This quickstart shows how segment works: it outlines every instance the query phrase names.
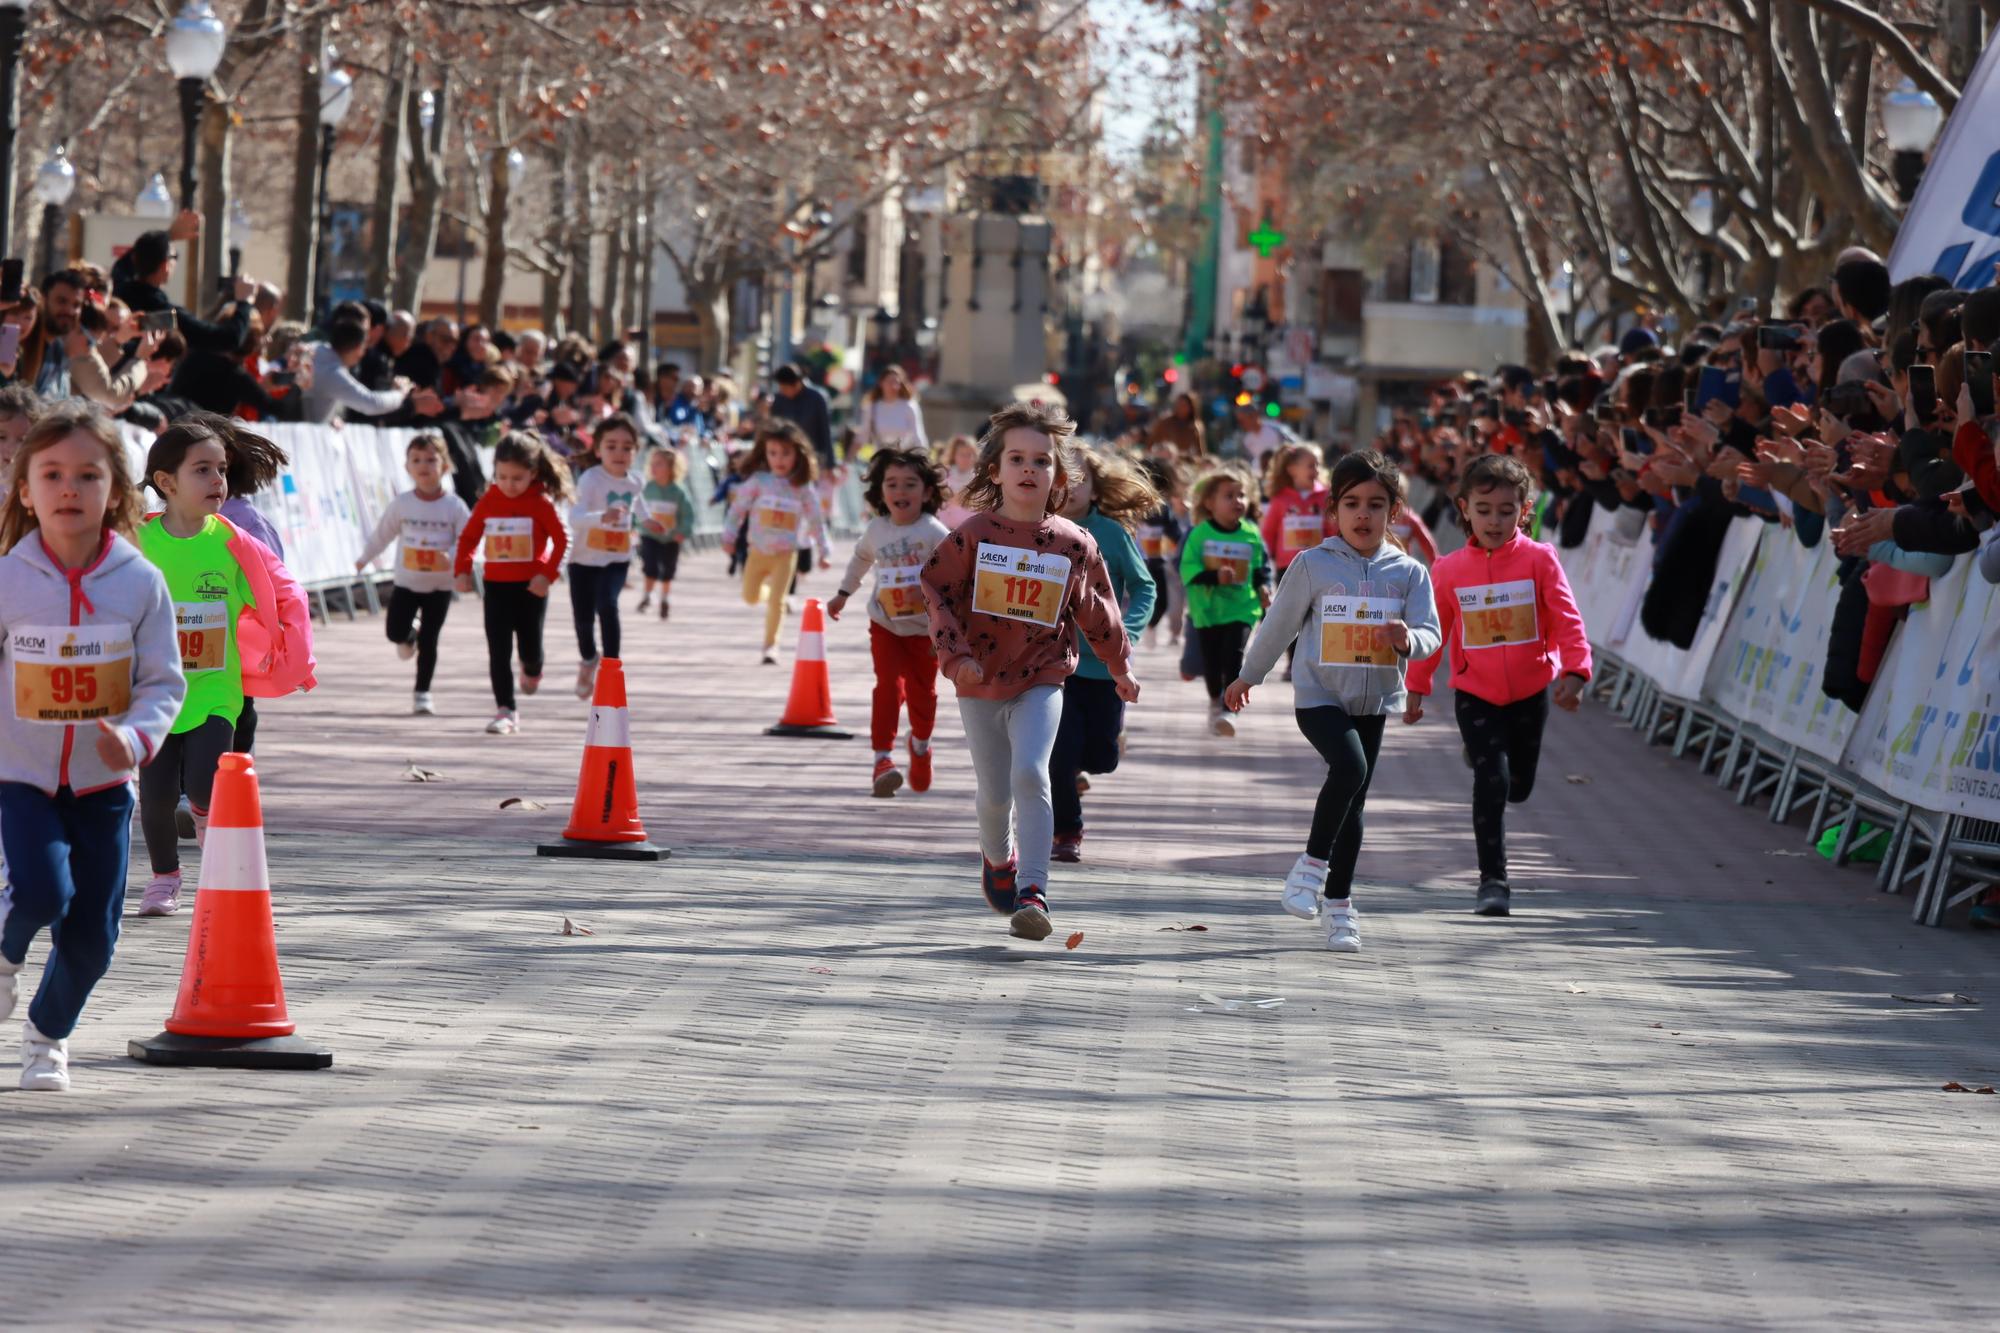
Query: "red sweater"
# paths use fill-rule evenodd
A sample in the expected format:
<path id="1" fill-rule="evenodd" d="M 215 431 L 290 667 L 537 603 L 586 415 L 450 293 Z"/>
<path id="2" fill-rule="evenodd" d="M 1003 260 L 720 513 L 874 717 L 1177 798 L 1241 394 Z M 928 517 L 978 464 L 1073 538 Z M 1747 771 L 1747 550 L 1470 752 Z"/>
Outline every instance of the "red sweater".
<path id="1" fill-rule="evenodd" d="M 2000 511 L 2000 467 L 1996 467 L 1994 445 L 1984 425 L 1976 420 L 1960 426 L 1953 440 L 1952 454 L 1954 460 L 1974 486 L 1979 496 L 1990 507 Z"/>
<path id="2" fill-rule="evenodd" d="M 498 523 L 485 555 L 484 577 L 488 582 L 526 583 L 539 573 L 553 583 L 559 578 L 569 538 L 559 512 L 538 483 L 534 483 L 518 498 L 507 497 L 497 485 L 489 486 L 477 502 L 459 539 L 454 566 L 455 574 L 468 574 L 489 526 Z M 520 528 L 520 520 L 527 520 L 529 527 Z"/>
<path id="3" fill-rule="evenodd" d="M 1284 570 L 1298 555 L 1317 546 L 1324 535 L 1333 530 L 1330 523 L 1322 525 L 1321 520 L 1331 493 L 1327 487 L 1317 486 L 1308 493 L 1288 485 L 1272 496 L 1261 524 L 1261 535 L 1277 569 Z M 1298 525 L 1291 530 L 1293 539 L 1286 542 L 1287 521 L 1295 517 Z"/>
<path id="4" fill-rule="evenodd" d="M 1037 524 L 1015 522 L 992 512 L 977 512 L 938 544 L 921 576 L 939 665 L 947 679 L 968 658 L 977 661 L 985 673 L 979 685 L 957 687 L 960 696 L 1006 701 L 1037 685 L 1062 683 L 1078 665 L 1077 636 L 1079 629 L 1114 677 L 1129 672 L 1130 647 L 1106 566 L 1093 538 L 1076 524 L 1053 514 Z"/>

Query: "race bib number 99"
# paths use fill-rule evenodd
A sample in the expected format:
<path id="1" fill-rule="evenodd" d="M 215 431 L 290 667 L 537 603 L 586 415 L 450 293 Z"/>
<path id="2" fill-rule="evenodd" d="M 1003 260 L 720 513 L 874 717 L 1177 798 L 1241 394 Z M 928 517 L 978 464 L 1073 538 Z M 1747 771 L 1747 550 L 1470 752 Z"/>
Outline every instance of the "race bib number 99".
<path id="1" fill-rule="evenodd" d="M 175 603 L 177 637 L 184 673 L 191 675 L 221 670 L 225 663 L 229 617 L 227 602 Z"/>
<path id="2" fill-rule="evenodd" d="M 1320 598 L 1320 663 L 1325 666 L 1393 667 L 1398 664 L 1398 655 L 1390 640 L 1387 624 L 1402 617 L 1403 599 L 1362 597 L 1328 593 Z"/>
<path id="3" fill-rule="evenodd" d="M 524 517 L 491 518 L 486 524 L 484 536 L 484 555 L 487 562 L 513 562 L 533 560 L 533 519 Z"/>
<path id="4" fill-rule="evenodd" d="M 23 722 L 61 726 L 120 717 L 129 710 L 131 701 L 132 638 L 128 624 L 99 624 L 76 627 L 22 627 L 9 634 L 7 649 L 12 668 L 15 717 Z"/>
<path id="5" fill-rule="evenodd" d="M 1020 548 L 981 543 L 976 555 L 973 611 L 1006 619 L 1027 621 L 1050 628 L 1055 627 L 1070 573 L 1070 561 L 1065 557 L 1048 555 Z"/>
<path id="6" fill-rule="evenodd" d="M 1536 590 L 1532 579 L 1505 583 L 1465 587 L 1457 590 L 1458 605 L 1463 626 L 1463 644 L 1468 649 L 1539 642 Z"/>

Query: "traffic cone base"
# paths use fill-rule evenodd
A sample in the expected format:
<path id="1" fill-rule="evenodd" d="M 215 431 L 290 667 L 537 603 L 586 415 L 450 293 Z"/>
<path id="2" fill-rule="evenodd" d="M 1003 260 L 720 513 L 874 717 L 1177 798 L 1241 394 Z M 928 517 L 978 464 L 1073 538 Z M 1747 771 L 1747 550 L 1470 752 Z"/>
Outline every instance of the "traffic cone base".
<path id="1" fill-rule="evenodd" d="M 189 1036 L 164 1031 L 148 1041 L 133 1040 L 128 1042 L 129 1057 L 155 1066 L 245 1069 L 323 1069 L 333 1065 L 333 1052 L 294 1035 L 246 1040 Z"/>
<path id="2" fill-rule="evenodd" d="M 657 846 L 649 841 L 634 843 L 595 842 L 566 838 L 559 842 L 538 844 L 537 854 L 543 857 L 637 861 L 660 861 L 669 858 L 670 849 Z"/>
<path id="3" fill-rule="evenodd" d="M 825 629 L 821 604 L 817 598 L 807 598 L 803 610 L 790 693 L 779 723 L 764 730 L 767 736 L 850 740 L 854 733 L 840 727 L 831 704 L 829 671 L 825 656 Z"/>

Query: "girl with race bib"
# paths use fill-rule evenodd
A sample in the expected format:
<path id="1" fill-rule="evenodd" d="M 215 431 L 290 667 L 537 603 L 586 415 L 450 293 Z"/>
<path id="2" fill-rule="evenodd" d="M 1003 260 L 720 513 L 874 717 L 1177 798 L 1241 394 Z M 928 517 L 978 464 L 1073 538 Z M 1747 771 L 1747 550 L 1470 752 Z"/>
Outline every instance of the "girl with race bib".
<path id="1" fill-rule="evenodd" d="M 800 429 L 790 421 L 776 420 L 760 425 L 754 449 L 762 451 L 762 465 L 732 496 L 724 526 L 726 546 L 733 554 L 740 541 L 746 545 L 742 586 L 744 604 L 755 606 L 762 598 L 765 608 L 762 663 L 777 663 L 776 645 L 799 552 L 809 546 L 818 550 L 821 568 L 831 567 L 830 547 L 819 496 L 813 484 L 818 472 L 815 452 Z"/>
<path id="2" fill-rule="evenodd" d="M 225 434 L 197 416 L 177 421 L 154 440 L 146 461 L 148 483 L 164 502 L 164 509 L 139 529 L 138 544 L 145 557 L 164 574 L 173 603 L 187 694 L 168 738 L 140 776 L 140 822 L 153 872 L 137 913 L 146 917 L 177 912 L 182 884 L 175 810 L 183 790 L 192 811 L 197 842 L 204 840 L 211 787 L 221 756 L 235 748 L 235 729 L 246 700 L 238 627 L 246 607 L 256 607 L 252 578 L 274 571 L 288 581 L 273 552 L 219 515 L 228 493 L 229 453 Z"/>
<path id="3" fill-rule="evenodd" d="M 1265 490 L 1269 500 L 1261 525 L 1261 535 L 1270 554 L 1279 579 L 1298 555 L 1319 545 L 1325 536 L 1333 534 L 1328 525 L 1328 496 L 1321 457 L 1317 447 L 1293 443 L 1273 452 L 1265 480 Z M 1292 667 L 1292 650 L 1287 651 L 1287 673 Z"/>
<path id="4" fill-rule="evenodd" d="M 1480 879 L 1473 911 L 1482 916 L 1508 916 L 1512 908 L 1505 844 L 1506 805 L 1526 802 L 1534 788 L 1553 681 L 1555 706 L 1576 711 L 1593 664 L 1585 627 L 1554 547 L 1530 540 L 1520 529 L 1534 490 L 1528 468 L 1510 455 L 1489 454 L 1472 461 L 1459 481 L 1455 498 L 1470 544 L 1437 561 L 1433 569 L 1459 729 L 1474 773 L 1473 820 Z M 1439 660 L 1433 658 L 1417 662 L 1410 673 L 1406 724 L 1420 720 Z"/>
<path id="5" fill-rule="evenodd" d="M 520 694 L 536 694 L 544 668 L 543 635 L 549 590 L 560 574 L 569 537 L 555 502 L 569 500 L 573 489 L 567 467 L 538 436 L 515 430 L 503 436 L 496 448 L 492 482 L 476 503 L 459 538 L 454 559 L 455 586 L 460 593 L 473 592 L 472 566 L 475 553 L 483 554 L 484 620 L 491 683 L 498 711 L 486 728 L 487 734 L 512 735 L 520 729 L 513 662 L 518 645 Z"/>
<path id="6" fill-rule="evenodd" d="M 1286 878 L 1281 899 L 1284 910 L 1305 920 L 1321 915 L 1320 898 L 1325 896 L 1326 947 L 1339 952 L 1358 952 L 1361 940 L 1350 894 L 1363 833 L 1363 809 L 1378 757 L 1387 715 L 1403 708 L 1405 667 L 1437 651 L 1440 635 L 1429 574 L 1423 565 L 1389 541 L 1389 529 L 1403 498 L 1401 473 L 1379 453 L 1368 451 L 1342 457 L 1333 469 L 1330 490 L 1339 533 L 1294 560 L 1262 625 L 1224 699 L 1230 709 L 1241 709 L 1292 641 L 1306 634 L 1293 674 L 1296 717 L 1301 731 L 1327 764 L 1328 774 L 1317 798 L 1305 849 Z"/>
<path id="7" fill-rule="evenodd" d="M 405 466 L 414 488 L 399 494 L 382 515 L 355 565 L 358 572 L 377 559 L 393 540 L 397 546 L 393 585 L 385 618 L 387 636 L 403 659 L 417 658 L 412 714 L 433 715 L 434 709 L 430 693 L 436 667 L 438 642 L 453 599 L 453 567 L 458 539 L 469 521 L 470 511 L 456 492 L 445 489 L 444 480 L 451 470 L 450 453 L 440 435 L 427 433 L 414 436 L 406 447 Z"/>
<path id="8" fill-rule="evenodd" d="M 692 536 L 695 514 L 692 500 L 682 481 L 686 464 L 678 451 L 671 447 L 655 447 L 648 456 L 648 479 L 641 494 L 649 514 L 638 536 L 645 587 L 635 610 L 642 615 L 650 608 L 656 587 L 659 595 L 659 619 L 669 618 L 671 586 L 676 574 L 682 544 Z"/>
<path id="9" fill-rule="evenodd" d="M 569 565 L 570 598 L 580 655 L 576 692 L 579 699 L 590 700 L 600 662 L 596 632 L 601 625 L 604 656 L 619 658 L 623 644 L 618 602 L 629 572 L 635 529 L 642 527 L 650 516 L 641 481 L 633 471 L 641 435 L 633 418 L 617 412 L 598 423 L 594 437 L 595 464 L 579 474 L 569 520 L 573 536 Z"/>
<path id="10" fill-rule="evenodd" d="M 174 608 L 164 577 L 119 533 L 130 534 L 144 511 L 119 434 L 106 417 L 82 404 L 61 404 L 41 414 L 18 448 L 0 522 L 0 658 L 4 658 L 11 704 L 0 717 L 0 829 L 11 888 L 0 896 L 0 1022 L 13 1014 L 30 944 L 46 928 L 51 932 L 48 956 L 23 1027 L 21 1089 L 61 1092 L 69 1087 L 68 1042 L 91 991 L 108 969 L 119 932 L 125 893 L 135 770 L 162 751 L 185 694 Z"/>
<path id="11" fill-rule="evenodd" d="M 897 722 L 905 704 L 909 715 L 909 782 L 913 792 L 927 792 L 932 780 L 931 742 L 937 705 L 937 660 L 929 638 L 929 617 L 920 582 L 921 569 L 948 530 L 935 514 L 944 497 L 935 467 L 921 449 L 884 446 L 873 455 L 866 478 L 864 500 L 876 514 L 859 539 L 836 594 L 827 605 L 827 617 L 837 620 L 871 566 L 877 567 L 875 593 L 868 603 L 869 635 L 875 674 L 870 735 L 874 752 L 872 790 L 875 797 L 891 797 L 904 781 L 892 758 Z"/>
<path id="12" fill-rule="evenodd" d="M 1209 726 L 1216 735 L 1234 736 L 1234 726 L 1222 703 L 1225 686 L 1241 672 L 1245 644 L 1270 600 L 1270 573 L 1267 553 L 1257 528 L 1243 520 L 1256 517 L 1243 476 L 1227 469 L 1211 472 L 1196 484 L 1191 505 L 1196 522 L 1183 544 L 1179 571 L 1186 591 L 1189 620 L 1199 651 L 1199 661 L 1210 699 Z"/>
<path id="13" fill-rule="evenodd" d="M 1137 533 L 1146 568 L 1156 587 L 1156 597 L 1146 630 L 1157 647 L 1159 626 L 1163 619 L 1169 622 L 1170 643 L 1180 643 L 1185 612 L 1185 588 L 1169 562 L 1175 562 L 1187 528 L 1181 516 L 1186 504 L 1185 485 L 1181 469 L 1172 458 L 1147 457 L 1140 463 L 1160 501 L 1154 512 L 1139 522 Z"/>
<path id="14" fill-rule="evenodd" d="M 1058 407 L 1017 401 L 992 416 L 985 432 L 973 481 L 962 499 L 973 514 L 939 544 L 921 576 L 942 671 L 955 683 L 976 780 L 983 891 L 992 910 L 1009 916 L 1012 934 L 1037 941 L 1051 933 L 1046 897 L 1053 828 L 1049 764 L 1060 721 L 1063 682 L 1076 669 L 1078 629 L 1105 663 L 1120 700 L 1134 702 L 1140 690 L 1130 671 L 1130 646 L 1102 557 L 1089 533 L 1057 515 L 1078 466 L 1065 457 L 1076 425 Z"/>

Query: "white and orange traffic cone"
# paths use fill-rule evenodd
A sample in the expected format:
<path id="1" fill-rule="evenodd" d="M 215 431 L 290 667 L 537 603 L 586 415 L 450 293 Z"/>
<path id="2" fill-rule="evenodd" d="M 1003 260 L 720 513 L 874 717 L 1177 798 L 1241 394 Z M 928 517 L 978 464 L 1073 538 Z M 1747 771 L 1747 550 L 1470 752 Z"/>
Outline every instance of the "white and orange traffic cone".
<path id="1" fill-rule="evenodd" d="M 297 1038 L 286 1007 L 276 949 L 258 781 L 250 754 L 230 753 L 221 757 L 214 783 L 201 860 L 201 874 L 177 1000 L 164 1032 L 149 1040 L 128 1042 L 128 1053 L 137 1060 L 158 1065 L 239 1068 L 324 1068 L 332 1065 L 332 1052 Z"/>
<path id="2" fill-rule="evenodd" d="M 835 739 L 850 739 L 854 733 L 840 728 L 833 710 L 830 694 L 830 677 L 825 652 L 825 629 L 821 604 L 817 598 L 807 598 L 803 612 L 790 694 L 780 721 L 764 733 L 772 736 Z"/>
<path id="3" fill-rule="evenodd" d="M 656 861 L 666 858 L 668 850 L 651 844 L 639 816 L 625 683 L 620 659 L 604 657 L 598 671 L 572 815 L 561 842 L 539 844 L 539 856 Z"/>

